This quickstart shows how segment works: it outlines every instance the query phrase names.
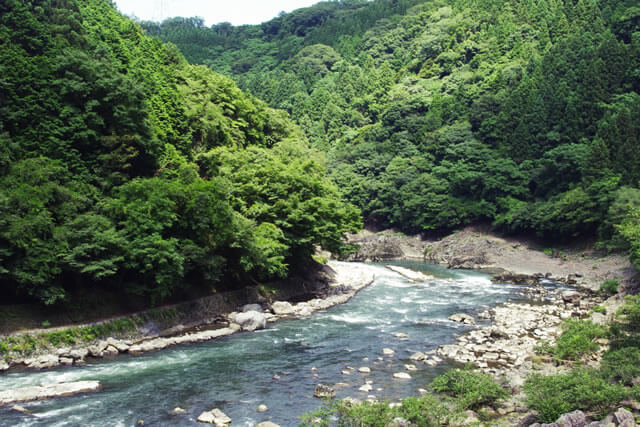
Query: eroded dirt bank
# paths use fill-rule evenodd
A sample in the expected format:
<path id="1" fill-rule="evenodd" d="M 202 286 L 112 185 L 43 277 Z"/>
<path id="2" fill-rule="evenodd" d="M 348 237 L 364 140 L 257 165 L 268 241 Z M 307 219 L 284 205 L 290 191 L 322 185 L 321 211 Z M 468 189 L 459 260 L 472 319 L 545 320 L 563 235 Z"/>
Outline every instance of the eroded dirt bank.
<path id="1" fill-rule="evenodd" d="M 625 254 L 602 254 L 590 247 L 580 249 L 570 248 L 545 248 L 528 239 L 502 237 L 494 233 L 471 227 L 467 228 L 437 240 L 422 239 L 418 236 L 407 236 L 390 230 L 377 233 L 365 231 L 350 237 L 350 242 L 360 245 L 360 250 L 348 258 L 353 261 L 380 261 L 396 259 L 423 259 L 428 262 L 443 264 L 450 268 L 476 269 L 489 272 L 499 280 L 524 283 L 534 276 L 550 278 L 574 286 L 595 290 L 607 279 L 616 279 L 627 289 L 637 287 L 636 273 Z"/>

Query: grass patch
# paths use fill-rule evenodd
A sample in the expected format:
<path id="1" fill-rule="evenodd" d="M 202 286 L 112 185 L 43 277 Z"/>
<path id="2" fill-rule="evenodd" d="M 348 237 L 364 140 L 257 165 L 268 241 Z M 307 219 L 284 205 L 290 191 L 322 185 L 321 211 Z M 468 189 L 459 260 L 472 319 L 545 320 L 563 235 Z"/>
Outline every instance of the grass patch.
<path id="1" fill-rule="evenodd" d="M 607 312 L 606 308 L 600 305 L 596 305 L 590 310 L 595 313 L 606 314 Z"/>
<path id="2" fill-rule="evenodd" d="M 563 332 L 556 342 L 556 344 L 552 346 L 544 344 L 538 348 L 538 351 L 551 354 L 555 359 L 560 361 L 565 360 L 575 361 L 586 355 L 591 354 L 599 350 L 600 346 L 594 340 L 608 336 L 608 327 L 596 324 L 590 321 L 569 319 L 563 325 Z"/>
<path id="3" fill-rule="evenodd" d="M 436 377 L 430 385 L 434 391 L 445 394 L 454 398 L 457 406 L 460 410 L 475 409 L 489 405 L 494 406 L 498 401 L 507 397 L 510 393 L 495 382 L 491 376 L 467 368 L 463 369 L 453 369 L 442 375 Z"/>
<path id="4" fill-rule="evenodd" d="M 28 356 L 40 350 L 59 347 L 90 343 L 95 340 L 105 338 L 116 335 L 122 335 L 136 330 L 138 326 L 144 323 L 144 319 L 139 316 L 132 316 L 134 317 L 115 320 L 95 325 L 83 327 L 75 327 L 48 332 L 44 332 L 36 334 L 28 334 L 0 337 L 0 355 L 6 359 L 10 353 L 24 356 Z"/>

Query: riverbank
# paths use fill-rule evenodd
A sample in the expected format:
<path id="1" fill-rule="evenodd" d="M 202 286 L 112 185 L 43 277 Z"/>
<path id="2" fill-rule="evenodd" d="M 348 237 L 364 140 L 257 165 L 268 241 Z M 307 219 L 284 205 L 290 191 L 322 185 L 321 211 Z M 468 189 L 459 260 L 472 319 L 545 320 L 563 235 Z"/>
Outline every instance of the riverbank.
<path id="1" fill-rule="evenodd" d="M 507 238 L 470 227 L 438 240 L 426 240 L 386 231 L 380 236 L 366 232 L 352 239 L 360 242 L 364 249 L 354 255 L 352 259 L 375 259 L 379 260 L 412 259 L 422 250 L 424 260 L 451 268 L 480 270 L 491 274 L 494 281 L 528 285 L 527 297 L 525 301 L 509 302 L 479 314 L 477 320 L 486 324 L 457 336 L 454 344 L 444 345 L 434 351 L 413 353 L 411 360 L 431 367 L 443 361 L 464 365 L 470 364 L 479 371 L 489 374 L 511 390 L 512 397 L 490 415 L 498 425 L 528 425 L 535 416 L 524 404 L 523 384 L 531 374 L 554 375 L 569 371 L 571 364 L 560 363 L 536 351 L 542 344 L 553 346 L 563 331 L 562 326 L 569 319 L 590 321 L 596 324 L 606 325 L 612 322 L 617 311 L 624 303 L 624 294 L 638 291 L 638 275 L 626 256 L 599 253 L 591 247 L 575 248 L 543 248 L 531 241 Z M 580 361 L 586 366 L 598 367 L 603 354 L 608 349 L 607 340 L 601 339 L 599 350 Z M 618 294 L 607 298 L 599 289 L 606 280 L 619 282 Z M 466 315 L 455 316 L 455 320 L 474 325 L 476 320 Z M 378 248 L 387 241 L 393 241 L 394 249 Z M 545 286 L 553 282 L 567 286 L 559 288 Z M 467 421 L 481 422 L 472 416 Z"/>
<path id="2" fill-rule="evenodd" d="M 390 230 L 375 233 L 365 230 L 358 234 L 349 236 L 349 243 L 360 245 L 359 251 L 346 258 L 350 261 L 380 261 L 407 259 L 418 259 L 452 268 L 481 270 L 494 276 L 494 280 L 519 284 L 535 284 L 545 279 L 596 292 L 605 280 L 617 280 L 621 285 L 621 290 L 631 291 L 639 287 L 638 274 L 628 260 L 628 256 L 619 254 L 608 254 L 597 251 L 591 244 L 581 247 L 542 247 L 534 239 L 505 237 L 481 228 L 471 226 L 439 239 L 423 239 L 419 236 L 410 236 Z"/>
<path id="3" fill-rule="evenodd" d="M 176 345 L 200 342 L 231 335 L 240 332 L 264 328 L 268 322 L 274 322 L 285 317 L 306 317 L 319 310 L 323 310 L 348 301 L 359 291 L 373 282 L 374 278 L 370 273 L 356 265 L 331 260 L 319 273 L 318 283 L 306 286 L 303 282 L 298 289 L 267 290 L 262 292 L 258 289 L 249 289 L 217 295 L 162 309 L 143 317 L 139 314 L 111 321 L 126 325 L 133 325 L 131 329 L 102 339 L 84 340 L 76 345 L 71 343 L 88 333 L 83 329 L 93 330 L 97 326 L 108 324 L 77 325 L 67 328 L 57 328 L 53 331 L 29 331 L 4 337 L 6 351 L 0 361 L 0 372 L 19 369 L 49 369 L 64 365 L 82 365 L 93 359 L 112 358 L 124 353 L 138 355 Z M 33 354 L 26 355 L 21 351 L 11 351 L 11 343 L 36 342 L 53 333 L 60 345 L 46 341 L 38 348 L 33 349 Z M 317 295 L 300 303 L 295 301 L 312 295 Z M 189 320 L 188 324 L 179 323 L 179 320 Z M 277 297 L 286 297 L 289 301 L 281 300 Z M 192 319 L 196 315 L 200 315 L 199 319 Z M 135 318 L 148 319 L 141 321 Z"/>

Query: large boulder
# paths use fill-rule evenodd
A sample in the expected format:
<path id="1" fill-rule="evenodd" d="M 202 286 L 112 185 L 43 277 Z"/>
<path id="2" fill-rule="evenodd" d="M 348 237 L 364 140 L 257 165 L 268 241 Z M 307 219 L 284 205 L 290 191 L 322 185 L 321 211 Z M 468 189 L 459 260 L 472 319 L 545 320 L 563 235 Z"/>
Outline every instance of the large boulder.
<path id="1" fill-rule="evenodd" d="M 242 330 L 247 331 L 253 331 L 259 329 L 264 329 L 266 326 L 266 318 L 264 314 L 260 312 L 251 310 L 253 311 L 249 311 L 236 314 L 233 319 L 234 322 L 241 326 Z"/>
<path id="2" fill-rule="evenodd" d="M 290 315 L 294 314 L 295 309 L 294 308 L 289 302 L 283 301 L 277 301 L 273 303 L 271 308 L 276 315 Z"/>

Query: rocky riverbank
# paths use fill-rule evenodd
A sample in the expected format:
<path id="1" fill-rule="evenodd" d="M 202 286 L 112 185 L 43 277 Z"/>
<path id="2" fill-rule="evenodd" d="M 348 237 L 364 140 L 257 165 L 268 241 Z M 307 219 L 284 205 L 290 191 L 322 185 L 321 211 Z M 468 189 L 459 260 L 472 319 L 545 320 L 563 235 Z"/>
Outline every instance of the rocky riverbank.
<path id="1" fill-rule="evenodd" d="M 328 266 L 330 270 L 323 272 L 328 278 L 328 288 L 322 291 L 322 295 L 297 303 L 279 300 L 268 302 L 264 300 L 236 307 L 234 312 L 230 310 L 213 313 L 211 309 L 207 310 L 207 317 L 202 319 L 202 327 L 191 327 L 187 332 L 184 325 L 177 325 L 172 328 L 173 333 L 168 336 L 147 336 L 118 339 L 111 337 L 83 345 L 47 349 L 40 354 L 27 357 L 14 356 L 0 359 L 0 371 L 6 371 L 13 368 L 20 369 L 48 369 L 63 365 L 81 365 L 92 359 L 114 357 L 124 353 L 138 355 L 146 352 L 160 350 L 171 346 L 206 341 L 244 331 L 251 331 L 266 327 L 267 322 L 274 322 L 283 317 L 306 317 L 319 310 L 324 310 L 336 305 L 349 301 L 357 292 L 373 282 L 374 278 L 371 272 L 357 265 L 343 262 L 331 261 Z M 311 290 L 305 289 L 303 295 L 312 295 Z"/>

